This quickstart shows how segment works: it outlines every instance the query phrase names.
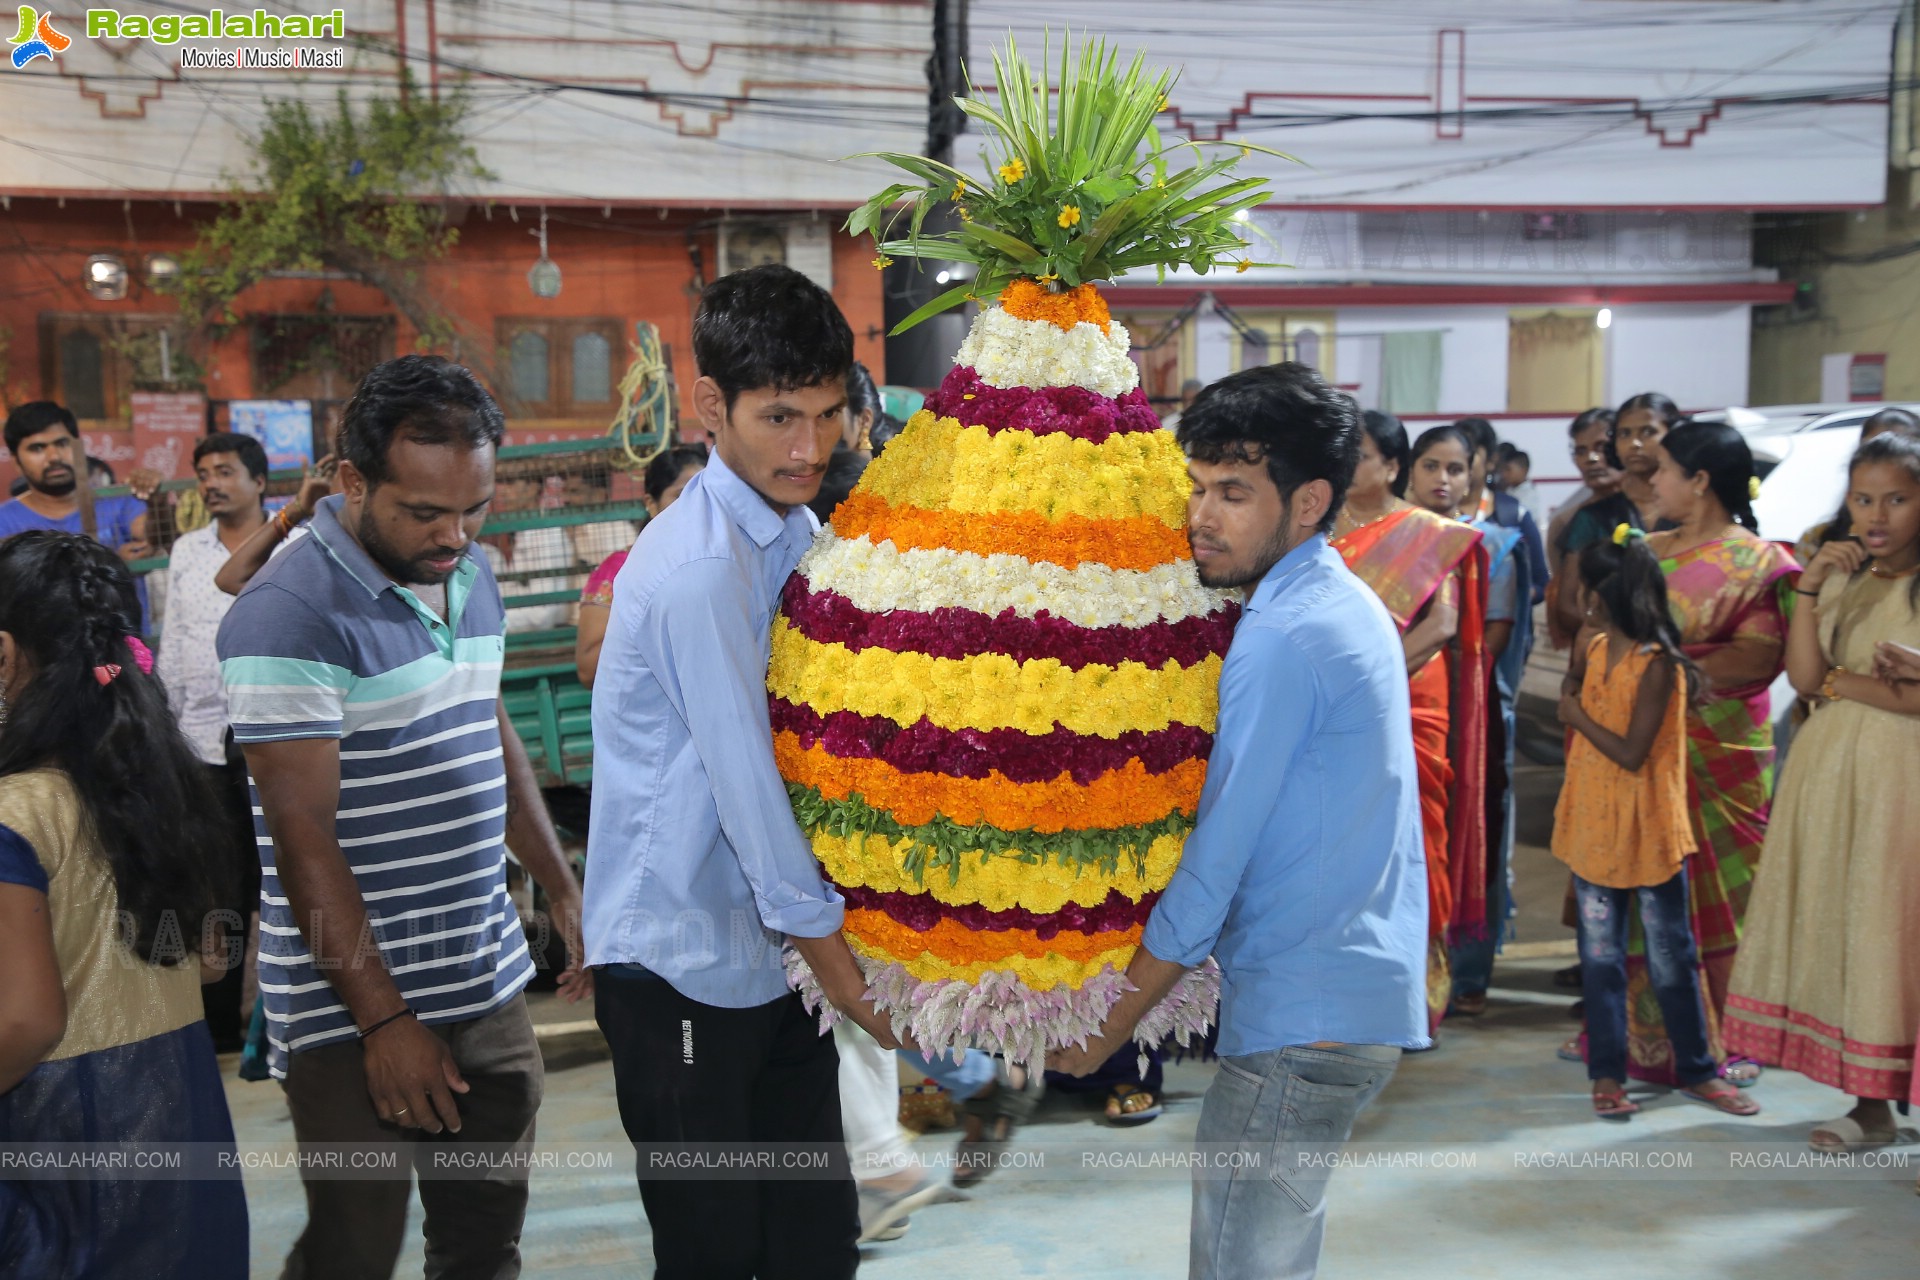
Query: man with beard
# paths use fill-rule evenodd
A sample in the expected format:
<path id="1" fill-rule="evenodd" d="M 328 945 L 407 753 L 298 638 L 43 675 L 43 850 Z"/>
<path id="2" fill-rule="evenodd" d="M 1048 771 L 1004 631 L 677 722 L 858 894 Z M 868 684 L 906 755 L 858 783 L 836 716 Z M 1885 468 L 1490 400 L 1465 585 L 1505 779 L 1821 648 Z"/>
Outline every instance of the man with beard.
<path id="1" fill-rule="evenodd" d="M 1302 1279 L 1315 1274 L 1321 1244 L 1327 1172 L 1359 1113 L 1386 1085 L 1404 1049 L 1426 1047 L 1425 973 L 1428 897 L 1405 658 L 1398 632 L 1381 602 L 1326 541 L 1360 457 L 1358 408 L 1306 366 L 1291 361 L 1237 373 L 1206 388 L 1184 412 L 1178 432 L 1192 479 L 1188 534 L 1201 584 L 1250 592 L 1220 676 L 1218 726 L 1195 822 L 1173 879 L 1153 909 L 1121 995 L 1100 1035 L 1048 1063 L 1082 1076 L 1106 1060 L 1187 971 L 1213 956 L 1222 970 L 1218 1071 L 1197 1123 L 1189 1275 L 1196 1280 Z M 1258 1155 L 1257 1164 L 1229 1164 L 1225 1154 Z"/>
<path id="2" fill-rule="evenodd" d="M 475 538 L 490 508 L 503 414 L 469 371 L 438 357 L 404 356 L 369 372 L 346 408 L 341 429 L 340 494 L 320 500 L 306 536 L 268 564 L 233 603 L 217 638 L 233 730 L 253 780 L 263 872 L 260 960 L 272 1074 L 283 1081 L 296 1138 L 304 1151 L 341 1144 L 409 1153 L 420 1179 L 430 1275 L 516 1275 L 542 1063 L 522 995 L 534 962 L 505 885 L 506 847 L 547 892 L 570 957 L 560 988 L 573 1000 L 592 989 L 579 967 L 579 889 L 561 852 L 525 752 L 499 700 L 505 607 Z M 406 1168 L 388 1180 L 311 1177 L 305 1184 L 310 1219 L 287 1262 L 287 1276 L 390 1277 L 402 1248 L 410 1189 Z M 474 1175 L 451 1180 L 435 1156 L 457 1143 L 482 1158 Z"/>
<path id="3" fill-rule="evenodd" d="M 161 479 L 151 471 L 138 471 L 129 476 L 129 485 L 139 496 L 102 497 L 93 502 L 93 528 L 86 528 L 75 468 L 84 452 L 76 418 L 68 409 L 52 401 L 33 401 L 16 408 L 5 421 L 5 444 L 28 487 L 18 498 L 0 505 L 0 539 L 31 529 L 49 529 L 72 533 L 88 533 L 129 561 L 146 557 L 147 500 Z M 138 582 L 143 632 L 150 632 L 145 585 Z"/>

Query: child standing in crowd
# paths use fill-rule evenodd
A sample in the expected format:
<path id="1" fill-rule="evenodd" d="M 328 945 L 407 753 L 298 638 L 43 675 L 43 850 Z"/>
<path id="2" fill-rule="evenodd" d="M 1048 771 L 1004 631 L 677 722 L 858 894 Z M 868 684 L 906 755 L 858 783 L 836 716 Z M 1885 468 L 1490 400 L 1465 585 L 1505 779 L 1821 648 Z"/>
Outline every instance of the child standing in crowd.
<path id="1" fill-rule="evenodd" d="M 1588 1066 L 1596 1115 L 1622 1121 L 1640 1109 L 1626 1097 L 1628 905 L 1637 897 L 1646 938 L 1652 983 L 1674 1051 L 1674 1066 L 1684 1094 L 1733 1115 L 1755 1115 L 1759 1107 L 1721 1079 L 1711 1053 L 1689 914 L 1685 862 L 1696 846 L 1688 811 L 1684 724 L 1687 704 L 1701 677 L 1683 650 L 1669 614 L 1664 574 L 1637 530 L 1622 523 L 1613 540 L 1588 547 L 1579 558 L 1587 625 L 1593 629 L 1581 691 L 1563 693 L 1559 716 L 1574 733 L 1555 820 L 1552 853 L 1572 869 L 1579 909 L 1579 945 L 1589 1041 Z"/>
<path id="2" fill-rule="evenodd" d="M 239 1172 L 233 1167 L 234 1134 L 200 997 L 201 964 L 191 945 L 218 896 L 206 854 L 228 839 L 199 761 L 174 722 L 150 654 L 133 633 L 140 613 L 131 578 L 114 551 L 78 534 L 31 530 L 0 542 L 0 960 L 0 1146 L 20 1150 L 97 1143 L 159 1145 L 182 1153 L 185 1177 L 93 1176 L 0 1180 L 0 1276 L 242 1278 L 247 1272 L 249 1222 Z"/>
<path id="3" fill-rule="evenodd" d="M 1729 997 L 1725 1035 L 1729 1050 L 1802 1073 L 1856 1098 L 1850 1114 L 1815 1126 L 1809 1137 L 1815 1149 L 1833 1152 L 1889 1145 L 1897 1135 L 1889 1102 L 1908 1098 L 1913 1075 L 1913 1033 L 1920 1020 L 1920 954 L 1910 941 L 1920 890 L 1913 832 L 1920 829 L 1920 794 L 1913 786 L 1913 762 L 1920 759 L 1920 683 L 1876 677 L 1876 645 L 1920 643 L 1920 443 L 1891 431 L 1859 447 L 1852 463 L 1846 511 L 1852 535 L 1824 543 L 1802 575 L 1788 640 L 1787 669 L 1797 691 L 1816 705 L 1782 781 Z"/>

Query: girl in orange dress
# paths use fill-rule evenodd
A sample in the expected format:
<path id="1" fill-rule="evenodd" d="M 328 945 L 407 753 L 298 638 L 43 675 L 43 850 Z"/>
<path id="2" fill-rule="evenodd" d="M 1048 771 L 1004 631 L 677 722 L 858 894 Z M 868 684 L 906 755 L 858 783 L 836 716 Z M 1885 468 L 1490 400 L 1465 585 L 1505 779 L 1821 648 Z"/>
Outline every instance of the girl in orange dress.
<path id="1" fill-rule="evenodd" d="M 1612 541 L 1590 545 L 1577 562 L 1587 601 L 1586 622 L 1600 633 L 1591 639 L 1581 691 L 1564 693 L 1559 713 L 1572 734 L 1551 849 L 1574 873 L 1593 1107 L 1600 1118 L 1623 1121 L 1639 1109 L 1624 1093 L 1628 1059 L 1627 962 L 1629 906 L 1637 900 L 1651 979 L 1673 1050 L 1674 1067 L 1683 1095 L 1733 1115 L 1754 1115 L 1760 1108 L 1720 1077 L 1712 1052 L 1689 911 L 1686 860 L 1697 848 L 1690 815 L 1685 729 L 1688 702 L 1701 677 L 1683 649 L 1669 613 L 1664 573 L 1638 530 L 1622 523 Z"/>

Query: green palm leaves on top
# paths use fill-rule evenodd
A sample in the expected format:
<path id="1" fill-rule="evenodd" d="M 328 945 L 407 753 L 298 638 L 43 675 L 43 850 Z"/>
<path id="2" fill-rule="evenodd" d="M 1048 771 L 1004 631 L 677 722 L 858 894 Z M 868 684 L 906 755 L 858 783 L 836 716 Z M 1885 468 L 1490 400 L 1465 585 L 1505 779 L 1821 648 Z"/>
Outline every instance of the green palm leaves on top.
<path id="1" fill-rule="evenodd" d="M 1113 278 L 1133 268 L 1185 266 L 1201 274 L 1230 262 L 1241 271 L 1254 264 L 1233 216 L 1269 198 L 1265 178 L 1227 179 L 1230 170 L 1252 149 L 1290 160 L 1284 153 L 1240 143 L 1201 144 L 1179 138 L 1164 144 L 1155 122 L 1177 77 L 1166 69 L 1150 71 L 1140 53 L 1124 68 L 1104 39 L 1082 40 L 1076 58 L 1070 38 L 1063 47 L 1056 84 L 1051 85 L 1020 57 L 1010 36 L 1005 54 L 993 54 L 999 109 L 976 96 L 955 99 L 961 110 L 988 132 L 984 179 L 922 156 L 889 152 L 865 153 L 890 162 L 919 181 L 890 185 L 851 214 L 845 226 L 851 234 L 874 234 L 883 266 L 894 256 L 973 263 L 977 277 L 940 295 L 895 326 L 894 334 L 971 299 L 989 302 L 1020 275 L 1065 288 Z M 945 200 L 954 202 L 962 223 L 952 232 L 922 233 L 927 214 Z M 1208 161 L 1206 145 L 1230 149 Z M 907 222 L 905 238 L 894 238 L 902 218 Z"/>

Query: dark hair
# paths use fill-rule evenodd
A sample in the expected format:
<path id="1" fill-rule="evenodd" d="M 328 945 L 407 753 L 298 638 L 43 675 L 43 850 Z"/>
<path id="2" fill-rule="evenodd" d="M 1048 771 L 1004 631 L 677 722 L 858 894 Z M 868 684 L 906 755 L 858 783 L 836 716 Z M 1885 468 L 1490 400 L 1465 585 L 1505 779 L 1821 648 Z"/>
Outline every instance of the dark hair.
<path id="1" fill-rule="evenodd" d="M 1609 422 L 1606 449 L 1607 463 L 1616 471 L 1625 469 L 1616 447 L 1618 419 L 1633 411 L 1651 411 L 1669 430 L 1684 420 L 1684 415 L 1670 398 L 1659 392 L 1644 392 L 1631 397 L 1620 405 Z"/>
<path id="2" fill-rule="evenodd" d="M 830 520 L 834 511 L 852 492 L 868 464 L 868 459 L 858 451 L 839 445 L 833 450 L 817 496 L 806 505 L 824 523 Z"/>
<path id="3" fill-rule="evenodd" d="M 708 449 L 704 442 L 678 445 L 658 453 L 649 461 L 644 474 L 643 486 L 647 496 L 657 503 L 685 471 L 697 467 L 705 468 L 709 460 Z"/>
<path id="4" fill-rule="evenodd" d="M 729 411 L 741 392 L 761 388 L 784 391 L 845 381 L 853 364 L 853 335 L 833 296 L 803 274 L 785 265 L 767 264 L 738 271 L 714 281 L 705 289 L 693 325 L 693 354 L 700 374 L 713 380 L 722 391 Z"/>
<path id="5" fill-rule="evenodd" d="M 1472 444 L 1473 450 L 1486 453 L 1490 464 L 1499 446 L 1498 436 L 1490 421 L 1482 417 L 1466 417 L 1453 424 L 1466 433 Z"/>
<path id="6" fill-rule="evenodd" d="M 89 455 L 86 459 L 90 480 L 96 476 L 105 476 L 104 486 L 109 486 L 117 483 L 117 476 L 114 469 L 108 461 Z"/>
<path id="7" fill-rule="evenodd" d="M 1686 423 L 1669 431 L 1661 445 L 1686 475 L 1705 473 L 1708 477 L 1710 491 L 1720 501 L 1736 524 L 1757 532 L 1758 524 L 1752 508 L 1751 486 L 1755 473 L 1751 451 L 1744 437 L 1733 427 L 1715 423 Z"/>
<path id="8" fill-rule="evenodd" d="M 132 578 L 115 552 L 81 536 L 37 529 L 0 542 L 0 629 L 10 633 L 36 672 L 12 706 L 0 744 L 0 777 L 51 767 L 64 773 L 77 791 L 93 838 L 111 869 L 126 942 L 150 963 L 171 964 L 193 957 L 203 918 L 216 901 L 209 853 L 229 841 L 201 764 L 179 731 L 158 676 L 141 672 L 128 641 L 137 631 L 140 609 Z M 112 664 L 121 672 L 102 685 L 95 667 Z"/>
<path id="9" fill-rule="evenodd" d="M 373 486 L 387 479 L 388 452 L 395 438 L 405 437 L 424 444 L 462 444 L 474 449 L 498 446 L 506 430 L 503 414 L 490 394 L 469 370 L 442 357 L 416 354 L 389 360 L 375 367 L 363 379 L 344 408 L 339 431 L 341 455 Z"/>
<path id="10" fill-rule="evenodd" d="M 1403 493 L 1410 463 L 1409 437 L 1403 423 L 1395 415 L 1377 410 L 1365 410 L 1361 415 L 1361 425 L 1383 459 L 1396 464 L 1396 475 L 1389 488 L 1398 497 Z"/>
<path id="11" fill-rule="evenodd" d="M 1609 439 L 1616 415 L 1613 410 L 1603 407 L 1595 407 L 1582 412 L 1574 417 L 1569 424 L 1568 435 L 1570 439 L 1578 436 L 1597 423 L 1602 423 L 1608 428 Z"/>
<path id="12" fill-rule="evenodd" d="M 1902 466 L 1916 483 L 1920 483 L 1920 429 L 1909 431 L 1897 428 L 1858 447 L 1849 464 L 1849 476 L 1862 465 L 1891 464 Z M 1832 524 L 1822 537 L 1821 544 L 1851 536 L 1850 506 L 1843 502 L 1841 513 L 1833 524 L 1847 523 L 1847 531 L 1834 535 Z M 1920 612 L 1920 574 L 1910 581 L 1909 592 L 1910 608 Z"/>
<path id="13" fill-rule="evenodd" d="M 1888 408 L 1875 413 L 1862 426 L 1863 435 L 1868 427 L 1878 424 L 1885 425 L 1890 435 L 1920 441 L 1920 420 L 1907 411 L 1895 408 Z M 1845 540 L 1853 536 L 1850 503 L 1843 497 L 1839 511 L 1821 532 L 1818 545 L 1823 546 L 1831 542 Z M 1889 461 L 1893 458 L 1863 457 L 1864 450 L 1878 441 L 1865 441 L 1859 446 L 1849 465 L 1849 472 L 1863 461 Z"/>
<path id="14" fill-rule="evenodd" d="M 904 424 L 887 413 L 880 413 L 868 434 L 871 458 L 878 459 L 887 445 L 904 430 Z"/>
<path id="15" fill-rule="evenodd" d="M 1312 367 L 1291 360 L 1234 373 L 1207 386 L 1183 413 L 1175 436 L 1188 457 L 1204 462 L 1263 463 L 1285 502 L 1304 484 L 1320 479 L 1331 485 L 1331 500 L 1320 526 L 1322 533 L 1330 530 L 1351 483 L 1359 454 L 1360 412 L 1351 397 L 1333 388 Z"/>
<path id="16" fill-rule="evenodd" d="M 78 423 L 71 411 L 52 401 L 42 400 L 22 404 L 8 415 L 4 428 L 4 438 L 9 454 L 17 455 L 20 444 L 28 437 L 42 433 L 54 425 L 64 425 L 69 435 L 79 437 Z"/>
<path id="17" fill-rule="evenodd" d="M 213 433 L 203 438 L 195 447 L 192 454 L 192 461 L 195 466 L 206 456 L 216 454 L 235 454 L 252 478 L 258 481 L 265 480 L 269 470 L 267 455 L 260 441 L 249 435 L 237 433 Z"/>
<path id="18" fill-rule="evenodd" d="M 878 418 L 882 411 L 882 399 L 871 375 L 863 363 L 856 361 L 850 365 L 846 378 L 848 402 L 847 411 L 850 419 L 856 418 L 863 412 L 871 410 Z"/>
<path id="19" fill-rule="evenodd" d="M 1702 674 L 1686 654 L 1670 609 L 1666 580 L 1659 561 L 1637 530 L 1619 546 L 1609 538 L 1590 544 L 1579 553 L 1578 568 L 1582 584 L 1604 604 L 1611 626 L 1637 644 L 1658 645 L 1685 680 L 1690 702 L 1703 686 Z"/>
<path id="20" fill-rule="evenodd" d="M 1528 453 L 1516 448 L 1506 454 L 1502 461 L 1502 466 L 1517 464 L 1530 472 L 1531 461 Z"/>
<path id="21" fill-rule="evenodd" d="M 1459 444 L 1470 465 L 1475 446 L 1472 436 L 1458 424 L 1439 424 L 1422 432 L 1410 449 L 1395 491 L 1397 496 L 1403 498 L 1410 484 L 1413 464 L 1440 442 L 1451 440 Z"/>

